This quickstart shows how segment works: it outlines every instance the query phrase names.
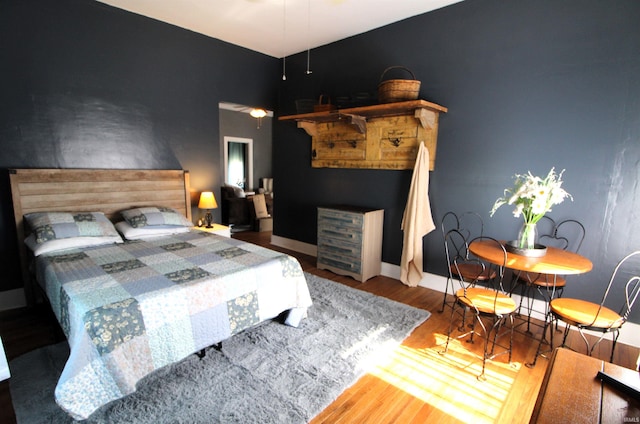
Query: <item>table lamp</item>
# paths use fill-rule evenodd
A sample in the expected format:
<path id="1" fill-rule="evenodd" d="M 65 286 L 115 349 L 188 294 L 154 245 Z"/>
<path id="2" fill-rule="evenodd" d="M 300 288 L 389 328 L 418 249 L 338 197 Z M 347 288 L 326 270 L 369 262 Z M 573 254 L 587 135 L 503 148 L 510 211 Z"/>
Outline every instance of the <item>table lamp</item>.
<path id="1" fill-rule="evenodd" d="M 198 205 L 198 208 L 207 210 L 205 216 L 206 228 L 212 228 L 212 215 L 210 210 L 218 207 L 216 200 L 213 193 L 214 192 L 206 191 L 201 193 Z"/>

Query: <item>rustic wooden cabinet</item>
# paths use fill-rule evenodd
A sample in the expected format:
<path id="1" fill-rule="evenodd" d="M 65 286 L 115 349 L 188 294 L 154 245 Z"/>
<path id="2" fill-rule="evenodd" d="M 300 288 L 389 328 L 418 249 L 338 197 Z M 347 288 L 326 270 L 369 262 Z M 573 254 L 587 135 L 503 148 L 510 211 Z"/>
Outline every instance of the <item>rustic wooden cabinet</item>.
<path id="1" fill-rule="evenodd" d="M 363 282 L 374 276 L 380 275 L 381 269 L 382 234 L 383 230 L 384 210 L 379 210 L 346 206 L 338 206 L 334 207 L 318 207 L 317 268 L 329 270 L 338 274 L 350 276 L 359 281 Z"/>
<path id="2" fill-rule="evenodd" d="M 413 169 L 420 142 L 424 142 L 430 154 L 430 170 L 434 169 L 436 154 L 439 113 L 446 112 L 448 108 L 422 100 L 415 100 L 332 111 L 283 116 L 279 120 L 295 120 L 312 138 L 312 167 L 385 169 Z"/>

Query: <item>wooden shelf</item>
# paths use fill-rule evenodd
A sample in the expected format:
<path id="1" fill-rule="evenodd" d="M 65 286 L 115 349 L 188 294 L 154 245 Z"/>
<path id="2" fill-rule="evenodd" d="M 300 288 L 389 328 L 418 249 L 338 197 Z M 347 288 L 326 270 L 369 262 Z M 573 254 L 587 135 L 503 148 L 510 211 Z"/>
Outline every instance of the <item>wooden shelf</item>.
<path id="1" fill-rule="evenodd" d="M 412 101 L 398 102 L 351 108 L 339 109 L 334 111 L 324 112 L 320 112 L 282 116 L 277 119 L 282 120 L 289 120 L 315 122 L 329 122 L 337 120 L 342 116 L 356 115 L 368 118 L 388 116 L 406 115 L 412 113 L 417 109 L 427 109 L 436 112 L 447 112 L 448 108 L 423 100 L 414 100 Z"/>
<path id="2" fill-rule="evenodd" d="M 448 112 L 447 108 L 424 100 L 413 100 L 329 111 L 282 116 L 278 120 L 285 121 L 294 121 L 312 137 L 312 167 L 387 169 L 412 169 L 419 144 L 423 140 L 430 153 L 430 170 L 434 166 L 439 114 Z"/>

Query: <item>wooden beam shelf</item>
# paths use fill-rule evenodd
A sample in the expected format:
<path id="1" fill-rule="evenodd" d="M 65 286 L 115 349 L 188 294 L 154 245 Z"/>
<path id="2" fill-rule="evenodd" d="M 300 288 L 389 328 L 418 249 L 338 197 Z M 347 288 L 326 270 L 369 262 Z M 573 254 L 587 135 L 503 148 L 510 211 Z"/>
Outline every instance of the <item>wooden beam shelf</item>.
<path id="1" fill-rule="evenodd" d="M 382 169 L 413 169 L 419 145 L 422 140 L 430 153 L 430 170 L 434 170 L 436 153 L 439 113 L 447 113 L 447 108 L 424 100 L 399 102 L 321 112 L 282 116 L 279 121 L 294 121 L 312 137 L 312 167 Z"/>

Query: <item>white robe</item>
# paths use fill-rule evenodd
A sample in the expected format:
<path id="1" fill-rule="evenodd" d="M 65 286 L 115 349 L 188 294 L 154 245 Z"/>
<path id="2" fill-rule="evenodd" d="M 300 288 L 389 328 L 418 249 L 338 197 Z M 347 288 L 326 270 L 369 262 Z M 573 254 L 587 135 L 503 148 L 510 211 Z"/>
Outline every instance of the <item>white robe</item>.
<path id="1" fill-rule="evenodd" d="M 404 232 L 403 239 L 403 248 L 401 260 L 401 282 L 409 286 L 416 287 L 421 280 L 423 273 L 423 237 L 435 228 L 431 213 L 430 203 L 428 195 L 429 177 L 429 153 L 423 142 L 421 142 L 416 160 L 407 202 L 403 216 L 401 228 Z"/>

